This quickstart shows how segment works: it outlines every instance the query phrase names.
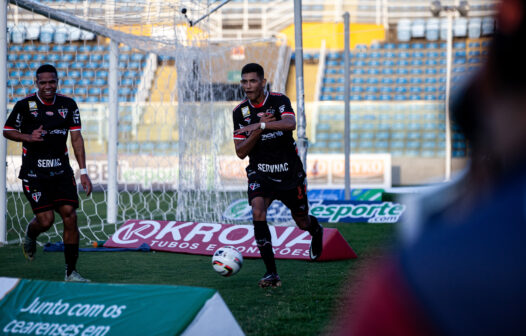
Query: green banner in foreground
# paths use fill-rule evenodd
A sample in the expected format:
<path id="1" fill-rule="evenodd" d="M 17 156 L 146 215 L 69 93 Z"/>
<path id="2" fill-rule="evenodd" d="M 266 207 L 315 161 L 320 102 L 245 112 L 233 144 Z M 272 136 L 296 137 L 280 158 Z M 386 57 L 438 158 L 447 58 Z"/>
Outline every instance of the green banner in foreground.
<path id="1" fill-rule="evenodd" d="M 0 335 L 92 336 L 121 335 L 243 335 L 242 330 L 216 290 L 196 287 L 159 285 L 135 285 L 92 283 L 85 284 L 19 279 L 0 277 Z"/>

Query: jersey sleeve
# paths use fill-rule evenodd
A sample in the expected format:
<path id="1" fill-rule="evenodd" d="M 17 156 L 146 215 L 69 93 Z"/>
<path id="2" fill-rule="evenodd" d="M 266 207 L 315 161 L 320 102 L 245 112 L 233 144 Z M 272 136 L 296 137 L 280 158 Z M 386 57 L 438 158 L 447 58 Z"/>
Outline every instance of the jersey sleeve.
<path id="1" fill-rule="evenodd" d="M 71 99 L 71 105 L 72 113 L 70 113 L 69 130 L 70 132 L 77 131 L 81 131 L 81 121 L 79 109 L 75 101 Z"/>
<path id="2" fill-rule="evenodd" d="M 289 98 L 283 95 L 281 101 L 282 99 L 282 101 L 278 108 L 280 113 L 282 117 L 295 117 L 295 113 L 293 109 Z"/>
<path id="3" fill-rule="evenodd" d="M 20 131 L 22 120 L 23 105 L 20 101 L 15 104 L 15 105 L 12 111 L 8 117 L 5 123 L 4 127 L 4 131 L 15 130 Z"/>
<path id="4" fill-rule="evenodd" d="M 235 131 L 243 127 L 243 121 L 241 112 L 240 108 L 236 108 L 233 112 L 233 121 L 234 131 Z M 247 136 L 243 133 L 239 134 L 233 134 L 233 139 L 236 140 L 245 140 Z"/>

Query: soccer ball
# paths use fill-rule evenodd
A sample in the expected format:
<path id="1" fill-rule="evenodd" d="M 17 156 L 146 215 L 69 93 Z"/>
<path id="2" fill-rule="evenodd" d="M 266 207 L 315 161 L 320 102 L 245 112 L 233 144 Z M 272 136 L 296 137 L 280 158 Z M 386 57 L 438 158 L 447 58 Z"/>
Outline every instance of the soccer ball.
<path id="1" fill-rule="evenodd" d="M 243 262 L 243 257 L 241 253 L 233 246 L 223 246 L 216 250 L 212 258 L 212 264 L 215 271 L 221 275 L 227 277 L 236 274 L 241 269 Z"/>

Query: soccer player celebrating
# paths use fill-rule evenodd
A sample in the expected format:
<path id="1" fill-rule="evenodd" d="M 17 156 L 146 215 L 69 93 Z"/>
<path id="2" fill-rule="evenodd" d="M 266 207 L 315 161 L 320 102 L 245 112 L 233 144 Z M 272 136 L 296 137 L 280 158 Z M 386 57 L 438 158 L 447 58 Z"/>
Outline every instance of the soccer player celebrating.
<path id="1" fill-rule="evenodd" d="M 50 229 L 54 222 L 54 211 L 57 211 L 63 220 L 64 228 L 63 236 L 66 267 L 65 281 L 90 282 L 76 271 L 76 263 L 78 258 L 79 238 L 76 210 L 78 206 L 78 198 L 75 178 L 69 162 L 67 144 L 68 132 L 71 132 L 71 141 L 75 156 L 80 168 L 81 183 L 88 196 L 91 192 L 92 186 L 86 168 L 84 142 L 81 132 L 81 123 L 78 106 L 73 99 L 56 93 L 58 84 L 58 75 L 54 66 L 46 64 L 39 67 L 36 72 L 37 93 L 30 95 L 16 103 L 4 126 L 3 135 L 8 139 L 22 143 L 22 164 L 19 177 L 22 181 L 24 194 L 29 201 L 35 216 L 27 226 L 23 244 L 24 255 L 30 261 L 34 259 L 36 251 L 36 240 L 39 234 Z"/>
<path id="2" fill-rule="evenodd" d="M 243 67 L 241 73 L 241 84 L 247 98 L 233 110 L 234 138 L 236 153 L 241 160 L 249 155 L 249 164 L 246 169 L 248 180 L 248 198 L 252 209 L 255 239 L 267 271 L 259 282 L 259 287 L 274 287 L 282 285 L 276 267 L 270 233 L 266 218 L 267 210 L 273 200 L 277 199 L 283 202 L 291 211 L 292 216 L 298 227 L 309 232 L 312 236 L 310 251 L 310 258 L 314 260 L 318 259 L 322 252 L 323 229 L 319 224 L 316 218 L 308 215 L 308 202 L 306 192 L 306 174 L 298 154 L 292 134 L 296 127 L 295 115 L 289 99 L 283 94 L 270 92 L 266 92 L 265 87 L 264 70 L 259 64 L 251 63 Z"/>

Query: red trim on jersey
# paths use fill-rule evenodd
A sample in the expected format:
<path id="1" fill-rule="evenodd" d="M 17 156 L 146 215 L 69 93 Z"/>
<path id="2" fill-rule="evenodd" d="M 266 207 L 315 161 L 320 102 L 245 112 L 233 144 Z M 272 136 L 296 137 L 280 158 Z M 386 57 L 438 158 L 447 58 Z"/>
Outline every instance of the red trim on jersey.
<path id="1" fill-rule="evenodd" d="M 270 95 L 277 96 L 283 96 L 283 94 L 282 93 L 274 92 L 270 92 Z"/>
<path id="2" fill-rule="evenodd" d="M 8 126 L 4 126 L 4 131 L 10 131 L 15 130 L 16 132 L 16 129 L 12 127 Z"/>
<path id="3" fill-rule="evenodd" d="M 269 94 L 268 91 L 265 97 L 265 98 L 262 103 L 257 105 L 253 105 L 251 101 L 249 99 L 249 103 L 252 107 L 256 108 L 259 108 L 263 106 L 266 102 L 268 98 Z"/>
<path id="4" fill-rule="evenodd" d="M 295 116 L 295 113 L 291 111 L 285 111 L 287 112 L 283 112 L 282 115 L 283 116 Z"/>
<path id="5" fill-rule="evenodd" d="M 235 107 L 234 110 L 235 110 L 248 100 L 249 99 L 246 99 L 244 100 Z"/>
<path id="6" fill-rule="evenodd" d="M 40 95 L 36 94 L 37 98 L 39 99 L 41 103 L 45 105 L 50 106 L 55 104 L 56 97 L 56 93 L 53 99 L 53 102 L 51 103 L 47 103 L 42 100 L 39 96 Z"/>
<path id="7" fill-rule="evenodd" d="M 73 126 L 68 129 L 71 131 L 79 131 L 81 130 L 81 126 Z"/>
<path id="8" fill-rule="evenodd" d="M 24 157 L 27 153 L 27 150 L 24 146 L 22 149 L 23 149 L 23 155 Z"/>
<path id="9" fill-rule="evenodd" d="M 233 136 L 234 140 L 245 140 L 246 138 L 246 136 L 238 134 L 237 134 Z"/>

